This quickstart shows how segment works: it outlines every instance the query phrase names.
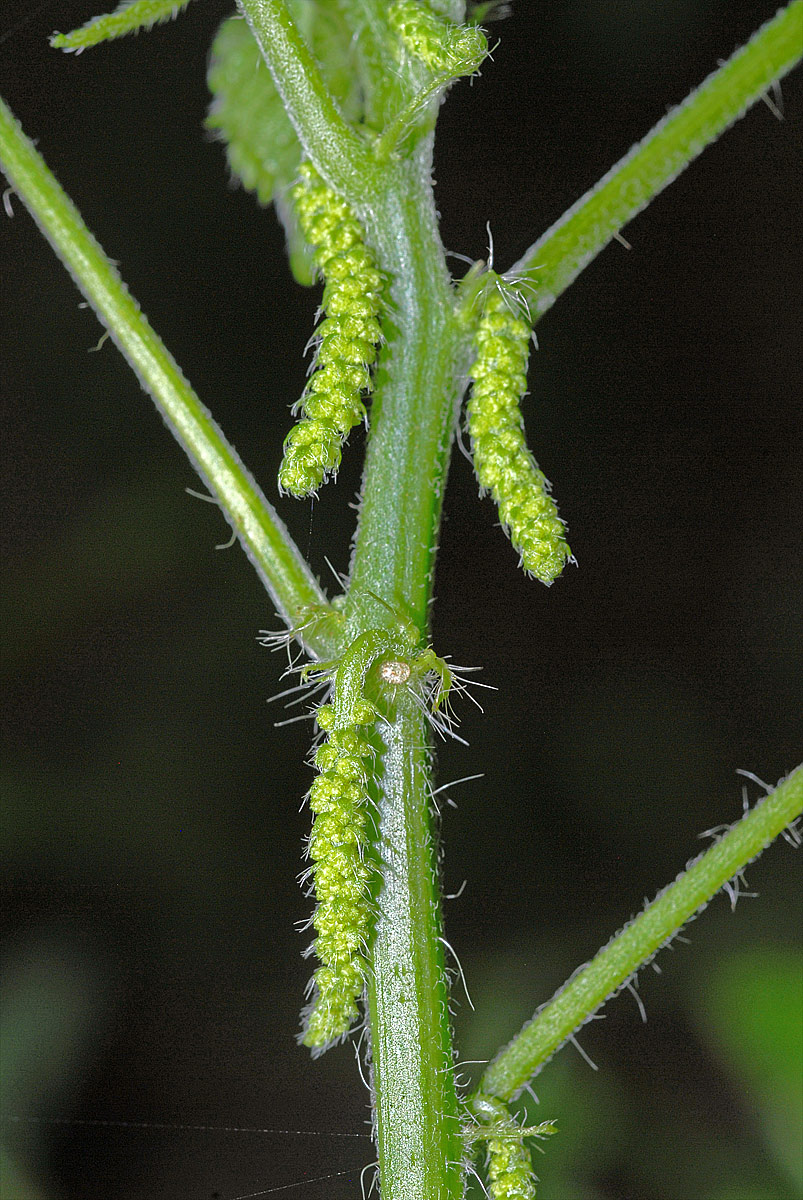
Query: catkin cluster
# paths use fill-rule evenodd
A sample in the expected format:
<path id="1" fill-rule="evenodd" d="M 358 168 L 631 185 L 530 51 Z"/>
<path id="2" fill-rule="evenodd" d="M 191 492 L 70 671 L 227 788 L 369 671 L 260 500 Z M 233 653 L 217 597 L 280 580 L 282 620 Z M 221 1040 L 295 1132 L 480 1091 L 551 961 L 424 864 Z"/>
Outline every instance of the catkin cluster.
<path id="1" fill-rule="evenodd" d="M 328 732 L 328 739 L 316 752 L 315 763 L 321 773 L 316 777 L 308 798 L 314 817 L 309 843 L 312 877 L 317 903 L 313 921 L 317 936 L 312 946 L 321 964 L 313 975 L 314 997 L 306 1018 L 302 1042 L 312 1049 L 322 1049 L 346 1033 L 358 1015 L 357 1002 L 363 990 L 365 967 L 364 951 L 372 913 L 368 893 L 369 868 L 362 858 L 366 839 L 366 792 L 372 748 L 356 727 L 335 729 L 336 708 L 326 704 L 317 711 L 318 724 Z M 369 704 L 355 716 L 366 718 L 361 724 L 373 723 L 376 713 Z"/>
<path id="2" fill-rule="evenodd" d="M 483 1096 L 475 1098 L 473 1108 L 488 1125 L 488 1133 L 480 1133 L 487 1146 L 487 1163 L 488 1193 L 490 1200 L 535 1200 L 536 1193 L 531 1154 L 524 1142 L 524 1132 L 503 1102 L 493 1097 Z"/>
<path id="3" fill-rule="evenodd" d="M 489 1194 L 492 1200 L 534 1200 L 536 1194 L 530 1152 L 520 1137 L 516 1136 L 489 1137 L 487 1144 L 488 1157 L 487 1163 Z"/>
<path id="4" fill-rule="evenodd" d="M 526 389 L 531 328 L 504 282 L 498 279 L 488 292 L 476 335 L 477 357 L 470 371 L 474 383 L 467 409 L 474 465 L 482 489 L 490 491 L 498 507 L 501 521 L 507 529 L 513 546 L 519 551 L 524 570 L 549 585 L 561 572 L 570 554 L 563 526 L 545 480 L 526 444 L 519 402 Z"/>
<path id="5" fill-rule="evenodd" d="M 311 787 L 309 802 L 314 815 L 308 847 L 312 888 L 317 903 L 313 923 L 317 936 L 311 948 L 321 962 L 312 980 L 313 1000 L 304 1015 L 303 1043 L 318 1052 L 347 1033 L 357 1016 L 367 968 L 366 952 L 375 914 L 369 887 L 372 869 L 363 856 L 369 839 L 370 801 L 368 785 L 373 773 L 374 751 L 366 731 L 378 719 L 378 710 L 365 694 L 368 686 L 392 702 L 396 687 L 406 687 L 413 675 L 418 682 L 435 673 L 440 681 L 436 705 L 447 697 L 453 674 L 431 648 L 415 651 L 418 632 L 402 623 L 397 630 L 373 628 L 358 635 L 336 662 L 325 665 L 322 677 L 332 679 L 332 699 L 317 710 L 317 721 L 328 737 L 315 754 L 315 763 L 320 773 Z"/>
<path id="6" fill-rule="evenodd" d="M 423 62 L 436 75 L 454 78 L 476 72 L 488 52 L 486 36 L 477 25 L 460 25 L 444 20 L 424 4 L 413 0 L 399 0 L 387 11 L 390 25 L 408 51 Z"/>
<path id="7" fill-rule="evenodd" d="M 300 226 L 314 252 L 315 262 L 325 281 L 322 308 L 326 316 L 316 329 L 317 349 L 315 368 L 298 406 L 304 417 L 287 435 L 279 477 L 280 488 L 300 498 L 315 491 L 339 467 L 343 442 L 352 428 L 366 417 L 362 396 L 370 385 L 370 367 L 381 339 L 382 278 L 364 241 L 360 224 L 349 206 L 322 181 L 310 163 L 301 166 L 301 180 L 291 193 Z"/>

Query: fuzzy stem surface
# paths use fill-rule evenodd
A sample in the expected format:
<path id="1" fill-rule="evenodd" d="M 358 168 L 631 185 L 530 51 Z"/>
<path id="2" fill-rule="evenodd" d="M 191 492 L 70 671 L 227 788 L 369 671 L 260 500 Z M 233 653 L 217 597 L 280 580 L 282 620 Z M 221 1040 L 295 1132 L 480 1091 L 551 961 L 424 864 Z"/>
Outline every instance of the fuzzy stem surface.
<path id="1" fill-rule="evenodd" d="M 404 696 L 393 722 L 382 730 L 385 747 L 378 847 L 382 865 L 382 886 L 377 900 L 378 916 L 372 946 L 368 996 L 381 1196 L 390 1200 L 459 1200 L 463 1195 L 463 1147 L 457 1110 L 444 960 L 435 844 L 429 813 L 429 753 L 424 715 L 410 697 Z"/>
<path id="2" fill-rule="evenodd" d="M 5 103 L 0 98 L 0 163 L 7 178 L 138 378 L 231 525 L 280 614 L 291 628 L 303 622 L 310 609 L 328 610 L 327 598 L 279 517 L 240 460 L 127 289 L 115 267 L 86 226 L 79 213 Z M 316 657 L 326 657 L 332 647 L 323 633 L 311 626 L 301 635 L 308 650 Z"/>
<path id="3" fill-rule="evenodd" d="M 458 396 L 456 360 L 460 343 L 429 182 L 431 140 L 426 138 L 411 161 L 383 168 L 384 188 L 360 214 L 381 267 L 392 281 L 388 338 L 379 360 L 359 522 L 346 612 L 350 638 L 371 625 L 392 625 L 396 619 L 388 606 L 413 622 L 425 641 L 443 489 Z M 425 716 L 403 696 L 397 719 L 388 729 L 377 798 L 384 880 L 373 947 L 369 1002 L 381 1190 L 384 1200 L 458 1200 L 463 1194 L 461 1154 L 446 985 L 443 973 L 436 848 L 430 829 L 429 752 Z"/>
<path id="4" fill-rule="evenodd" d="M 531 307 L 533 317 L 541 317 L 612 238 L 703 151 L 799 62 L 803 53 L 803 0 L 795 0 L 759 29 L 750 40 L 663 119 L 540 237 L 512 268 L 510 274 L 530 279 L 536 288 Z"/>
<path id="5" fill-rule="evenodd" d="M 411 140 L 408 157 L 378 163 L 343 130 L 342 119 L 327 99 L 324 86 L 279 0 L 241 0 L 307 154 L 324 177 L 356 210 L 389 288 L 390 302 L 376 372 L 362 501 L 346 609 L 346 629 L 341 650 L 372 628 L 395 626 L 401 613 L 425 641 L 442 496 L 458 397 L 457 358 L 465 336 L 455 321 L 454 300 L 438 230 L 431 185 L 432 139 L 426 129 Z M 384 872 L 377 927 L 372 944 L 369 1008 L 381 1194 L 385 1200 L 457 1200 L 463 1189 L 450 1027 L 442 960 L 436 850 L 429 829 L 429 765 L 425 719 L 418 708 L 408 712 L 404 695 L 390 728 L 377 791 L 381 852 L 393 855 Z M 365 7 L 372 32 L 381 36 L 381 21 Z"/>

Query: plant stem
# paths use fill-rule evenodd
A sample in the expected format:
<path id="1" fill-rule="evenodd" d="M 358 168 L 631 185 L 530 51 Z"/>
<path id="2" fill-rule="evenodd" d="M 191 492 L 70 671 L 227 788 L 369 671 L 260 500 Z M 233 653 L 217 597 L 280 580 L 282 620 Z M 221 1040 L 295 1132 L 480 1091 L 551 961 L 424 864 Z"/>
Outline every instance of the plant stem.
<path id="1" fill-rule="evenodd" d="M 803 812 L 803 766 L 797 768 L 691 865 L 638 916 L 608 943 L 585 968 L 567 983 L 494 1059 L 483 1075 L 479 1090 L 506 1100 L 512 1099 L 559 1047 L 664 946 L 668 944 L 687 921 L 701 910 L 728 881 L 733 879 Z"/>
<path id="2" fill-rule="evenodd" d="M 390 289 L 386 339 L 377 364 L 361 511 L 351 571 L 344 646 L 372 627 L 395 625 L 394 609 L 400 609 L 426 639 L 434 559 L 449 448 L 454 427 L 463 333 L 455 320 L 454 301 L 439 235 L 431 185 L 432 137 L 419 131 L 410 155 L 403 161 L 365 162 L 342 137 L 341 118 L 328 107 L 316 67 L 303 82 L 306 48 L 282 16 L 282 38 L 272 36 L 282 6 L 273 0 L 241 0 L 306 152 L 324 176 L 356 210 Z M 388 733 L 377 796 L 383 883 L 370 953 L 369 1019 L 382 1200 L 457 1200 L 463 1193 L 460 1139 L 437 890 L 437 856 L 430 830 L 430 791 L 426 728 L 423 715 L 405 695 Z M 373 37 L 381 43 L 381 17 L 365 8 Z"/>
<path id="3" fill-rule="evenodd" d="M 429 759 L 423 716 L 410 697 L 405 696 L 394 722 L 382 731 L 386 747 L 380 814 L 379 849 L 382 865 L 382 885 L 377 901 L 378 917 L 373 943 L 368 999 L 382 1200 L 456 1200 L 463 1195 L 462 1146 L 457 1110 L 448 1009 L 448 992 L 444 969 L 438 882 L 428 800 Z"/>
<path id="4" fill-rule="evenodd" d="M 369 180 L 371 164 L 367 146 L 345 121 L 300 33 L 282 0 L 238 0 L 270 71 L 305 152 L 330 185 L 350 202 L 363 193 Z"/>
<path id="5" fill-rule="evenodd" d="M 310 607 L 329 609 L 323 592 L 278 516 L 239 459 L 126 288 L 117 271 L 83 221 L 79 213 L 4 102 L 0 98 L 0 163 L 10 182 L 139 379 L 207 487 L 216 498 L 283 619 L 292 627 L 299 624 Z M 331 645 L 323 632 L 312 627 L 302 635 L 309 651 L 316 656 L 328 657 Z"/>
<path id="6" fill-rule="evenodd" d="M 349 612 L 355 622 L 387 622 L 387 614 L 381 614 L 368 589 L 390 604 L 400 605 L 425 637 L 448 454 L 456 419 L 460 377 L 461 335 L 454 317 L 454 300 L 444 262 L 428 173 L 431 140 L 427 139 L 412 162 L 384 168 L 385 187 L 370 211 L 361 213 L 381 266 L 393 281 L 388 341 L 380 365 L 373 397 L 362 506 L 352 565 Z"/>
<path id="7" fill-rule="evenodd" d="M 411 162 L 383 169 L 384 189 L 362 216 L 381 267 L 393 282 L 388 338 L 379 364 L 364 478 L 363 500 L 353 560 L 347 612 L 349 637 L 374 624 L 386 625 L 393 620 L 376 596 L 405 613 L 425 639 L 442 495 L 458 390 L 456 363 L 460 345 L 429 181 L 431 139 L 424 139 Z M 384 1200 L 455 1200 L 462 1195 L 462 1174 L 446 985 L 443 975 L 436 850 L 429 829 L 430 790 L 426 724 L 419 709 L 402 709 L 396 723 L 389 728 L 380 784 L 379 812 L 384 888 L 379 900 L 369 1000 L 381 1188 Z"/>
<path id="8" fill-rule="evenodd" d="M 530 308 L 535 318 L 542 316 L 607 243 L 712 142 L 794 67 L 803 55 L 803 0 L 795 0 L 759 29 L 752 39 L 669 113 L 543 235 L 511 269 L 511 274 L 529 278 L 537 289 Z"/>

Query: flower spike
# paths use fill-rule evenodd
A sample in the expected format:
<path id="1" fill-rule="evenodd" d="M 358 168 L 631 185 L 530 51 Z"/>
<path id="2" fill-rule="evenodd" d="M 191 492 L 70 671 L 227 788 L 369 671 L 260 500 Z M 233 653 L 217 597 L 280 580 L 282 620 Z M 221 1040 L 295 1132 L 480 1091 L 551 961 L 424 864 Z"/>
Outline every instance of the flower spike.
<path id="1" fill-rule="evenodd" d="M 370 388 L 370 370 L 382 335 L 379 320 L 382 310 L 382 278 L 365 243 L 361 227 L 350 206 L 322 181 L 310 162 L 301 165 L 301 180 L 292 192 L 300 228 L 314 251 L 314 260 L 325 281 L 322 306 L 325 317 L 316 330 L 317 350 L 315 368 L 298 406 L 304 417 L 287 435 L 279 477 L 279 488 L 301 498 L 314 492 L 340 466 L 342 445 L 351 429 L 367 416 L 362 395 Z"/>
<path id="2" fill-rule="evenodd" d="M 477 356 L 470 372 L 474 382 L 467 410 L 468 424 L 476 473 L 482 490 L 492 494 L 514 547 L 520 552 L 523 569 L 549 586 L 560 573 L 571 554 L 565 538 L 565 528 L 559 517 L 545 477 L 536 464 L 526 444 L 520 402 L 526 388 L 531 327 L 522 301 L 503 278 L 493 275 L 475 337 Z"/>

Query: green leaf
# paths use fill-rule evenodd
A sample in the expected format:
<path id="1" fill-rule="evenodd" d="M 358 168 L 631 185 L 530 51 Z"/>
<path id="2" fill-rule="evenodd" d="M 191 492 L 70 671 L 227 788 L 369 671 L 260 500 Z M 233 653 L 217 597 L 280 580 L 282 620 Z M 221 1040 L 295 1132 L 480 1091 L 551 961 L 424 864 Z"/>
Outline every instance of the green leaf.
<path id="1" fill-rule="evenodd" d="M 213 43 L 207 82 L 214 98 L 205 126 L 217 132 L 226 144 L 228 162 L 233 172 L 247 190 L 255 192 L 261 205 L 276 201 L 278 214 L 286 230 L 292 271 L 299 282 L 312 283 L 311 254 L 290 206 L 282 201 L 282 193 L 296 179 L 302 156 L 301 146 L 270 73 L 247 23 L 236 16 L 223 22 Z M 348 121 L 358 121 L 362 111 L 362 98 L 352 59 L 352 35 L 333 9 L 304 0 L 293 0 L 287 5 L 297 25 L 318 61 L 330 90 Z"/>
<path id="2" fill-rule="evenodd" d="M 278 187 L 286 187 L 295 177 L 301 158 L 301 148 L 270 74 L 248 25 L 243 19 L 232 17 L 223 22 L 214 40 L 207 82 L 215 98 L 205 123 L 207 127 L 219 133 L 226 144 L 227 157 L 232 171 L 248 191 L 255 191 L 260 204 L 269 204 Z"/>

